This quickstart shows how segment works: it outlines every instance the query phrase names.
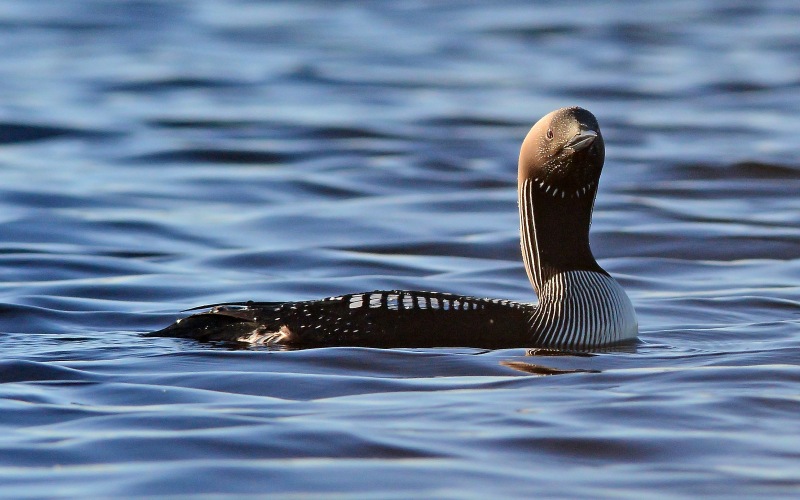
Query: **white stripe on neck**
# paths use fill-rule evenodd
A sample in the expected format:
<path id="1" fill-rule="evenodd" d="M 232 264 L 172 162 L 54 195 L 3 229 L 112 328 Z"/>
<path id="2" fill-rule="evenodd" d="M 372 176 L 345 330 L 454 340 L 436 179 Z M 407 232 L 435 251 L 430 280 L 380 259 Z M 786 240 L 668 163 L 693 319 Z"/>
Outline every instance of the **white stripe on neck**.
<path id="1" fill-rule="evenodd" d="M 558 273 L 544 284 L 539 295 L 539 305 L 531 319 L 532 329 L 542 344 L 564 347 L 574 347 L 578 348 L 611 344 L 638 336 L 638 322 L 632 304 L 622 288 L 613 278 L 598 272 L 581 270 Z"/>

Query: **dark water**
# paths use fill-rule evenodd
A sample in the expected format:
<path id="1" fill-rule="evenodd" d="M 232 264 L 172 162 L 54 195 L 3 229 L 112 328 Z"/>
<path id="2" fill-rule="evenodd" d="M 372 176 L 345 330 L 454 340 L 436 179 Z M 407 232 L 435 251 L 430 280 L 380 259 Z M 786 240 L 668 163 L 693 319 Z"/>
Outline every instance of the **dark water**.
<path id="1" fill-rule="evenodd" d="M 348 494 L 366 498 L 528 496 L 600 497 L 791 496 L 800 493 L 800 24 L 800 4 L 794 1 L 562 2 L 329 2 L 325 1 L 0 1 L 0 495 L 14 497 L 215 494 Z M 593 248 L 600 261 L 625 286 L 639 313 L 642 343 L 635 349 L 586 356 L 547 356 L 518 349 L 485 352 L 472 349 L 382 350 L 346 348 L 298 351 L 238 350 L 181 340 L 140 338 L 139 333 L 162 327 L 188 306 L 232 300 L 297 300 L 378 288 L 431 289 L 480 296 L 533 300 L 519 256 L 515 181 L 518 146 L 531 124 L 552 108 L 583 105 L 599 117 L 609 151 L 593 225 Z"/>

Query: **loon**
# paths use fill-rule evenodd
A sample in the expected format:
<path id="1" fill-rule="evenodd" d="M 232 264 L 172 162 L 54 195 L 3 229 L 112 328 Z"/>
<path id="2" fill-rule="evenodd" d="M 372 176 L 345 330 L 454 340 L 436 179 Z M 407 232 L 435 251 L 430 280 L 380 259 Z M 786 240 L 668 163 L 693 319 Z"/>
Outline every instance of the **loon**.
<path id="1" fill-rule="evenodd" d="M 247 302 L 207 305 L 190 310 L 206 310 L 189 316 L 161 330 L 146 335 L 288 347 L 352 346 L 377 347 L 403 347 L 550 348 L 572 350 L 598 348 L 634 339 L 638 333 L 638 323 L 632 303 L 621 286 L 596 262 L 589 245 L 589 229 L 606 149 L 595 115 L 580 107 L 568 107 L 548 113 L 531 128 L 521 147 L 518 166 L 518 195 L 522 256 L 527 274 L 538 298 L 538 304 L 424 291 L 380 290 L 299 302 Z"/>

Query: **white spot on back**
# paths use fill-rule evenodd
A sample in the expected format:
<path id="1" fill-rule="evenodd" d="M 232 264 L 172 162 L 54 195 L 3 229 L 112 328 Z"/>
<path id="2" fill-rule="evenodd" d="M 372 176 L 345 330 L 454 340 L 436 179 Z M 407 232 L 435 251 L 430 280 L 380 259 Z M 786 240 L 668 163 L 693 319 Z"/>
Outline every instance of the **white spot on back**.
<path id="1" fill-rule="evenodd" d="M 359 294 L 361 295 L 355 295 L 351 297 L 349 307 L 351 309 L 355 309 L 359 308 L 363 306 L 364 294 Z"/>

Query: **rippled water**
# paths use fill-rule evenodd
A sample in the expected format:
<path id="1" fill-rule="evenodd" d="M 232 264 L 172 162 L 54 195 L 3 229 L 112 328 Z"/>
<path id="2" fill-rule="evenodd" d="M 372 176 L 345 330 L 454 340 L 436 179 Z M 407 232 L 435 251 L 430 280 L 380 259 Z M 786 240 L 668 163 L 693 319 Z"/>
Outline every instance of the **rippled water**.
<path id="1" fill-rule="evenodd" d="M 0 322 L 0 494 L 13 497 L 277 493 L 410 497 L 563 496 L 569 497 L 788 496 L 800 492 L 800 367 L 800 259 L 800 6 L 794 1 L 562 2 L 328 2 L 0 0 Z M 389 350 L 337 348 L 297 351 L 241 350 L 174 339 L 140 338 L 139 333 L 165 326 L 188 306 L 232 300 L 297 300 L 378 288 L 428 289 L 529 301 L 533 298 L 519 255 L 515 181 L 518 146 L 533 121 L 556 107 L 580 104 L 596 113 L 607 140 L 607 160 L 594 217 L 592 244 L 601 264 L 623 283 L 638 310 L 642 342 L 634 349 L 583 356 L 548 356 L 519 349 L 492 351 L 468 349 Z"/>

